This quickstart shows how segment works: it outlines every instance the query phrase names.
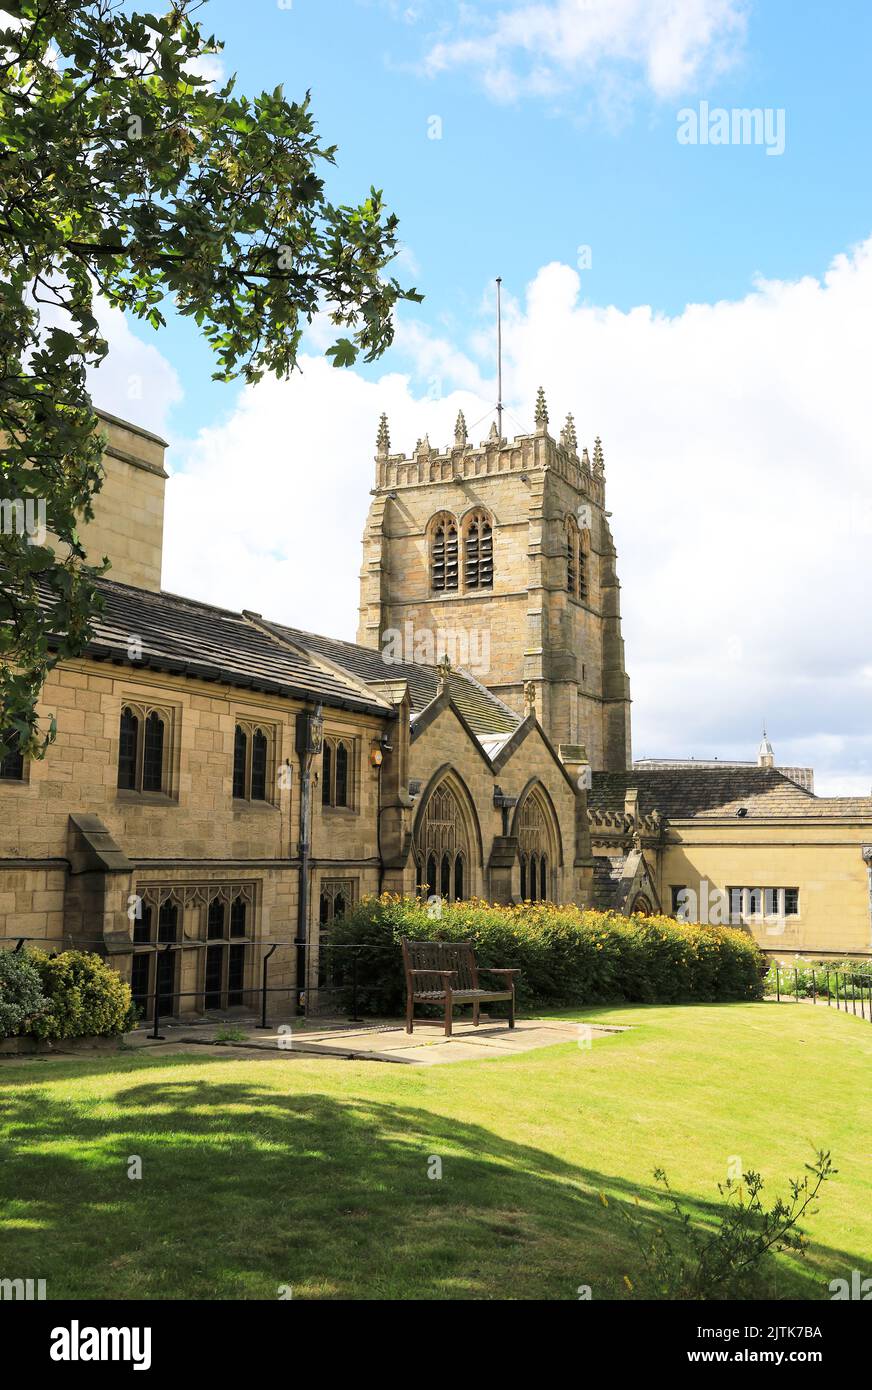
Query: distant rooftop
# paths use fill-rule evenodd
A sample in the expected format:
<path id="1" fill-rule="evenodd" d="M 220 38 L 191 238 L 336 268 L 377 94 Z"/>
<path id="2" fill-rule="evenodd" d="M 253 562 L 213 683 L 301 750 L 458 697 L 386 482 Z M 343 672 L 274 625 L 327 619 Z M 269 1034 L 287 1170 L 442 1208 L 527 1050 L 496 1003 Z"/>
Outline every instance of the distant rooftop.
<path id="1" fill-rule="evenodd" d="M 738 770 L 766 766 L 773 768 L 808 792 L 814 792 L 814 769 L 809 767 L 785 766 L 776 764 L 770 742 L 764 737 L 757 760 L 743 760 L 708 758 L 644 758 L 634 760 L 633 768 L 643 771 L 657 771 L 689 769 L 710 770 Z"/>
<path id="2" fill-rule="evenodd" d="M 634 788 L 638 793 L 639 814 L 645 817 L 655 811 L 671 820 L 742 815 L 754 817 L 795 818 L 856 816 L 864 819 L 872 815 L 872 797 L 817 797 L 780 769 L 717 761 L 692 760 L 673 763 L 663 760 L 653 767 L 634 765 L 633 770 L 617 773 L 593 773 L 589 802 L 592 812 L 619 814 L 624 812 L 627 793 Z"/>

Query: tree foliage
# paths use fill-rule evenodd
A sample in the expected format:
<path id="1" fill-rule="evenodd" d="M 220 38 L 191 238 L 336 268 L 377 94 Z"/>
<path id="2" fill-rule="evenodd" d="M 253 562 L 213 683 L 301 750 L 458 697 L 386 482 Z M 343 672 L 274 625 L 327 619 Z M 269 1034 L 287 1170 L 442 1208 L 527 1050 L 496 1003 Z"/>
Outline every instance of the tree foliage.
<path id="1" fill-rule="evenodd" d="M 232 78 L 218 89 L 202 73 L 222 46 L 199 27 L 194 0 L 175 0 L 165 16 L 125 12 L 118 0 L 2 0 L 0 16 L 0 488 L 3 516 L 0 538 L 0 735 L 11 730 L 27 752 L 38 753 L 48 735 L 38 728 L 34 705 L 47 673 L 58 660 L 84 652 L 98 600 L 95 584 L 105 557 L 87 557 L 76 526 L 92 515 L 92 498 L 100 487 L 102 440 L 87 381 L 108 351 L 95 312 L 96 297 L 161 329 L 167 302 L 195 323 L 215 352 L 215 379 L 255 382 L 266 372 L 285 377 L 295 367 L 304 331 L 316 313 L 327 313 L 336 327 L 336 342 L 327 350 L 337 367 L 378 358 L 392 340 L 394 306 L 421 297 L 385 272 L 397 249 L 397 221 L 374 188 L 358 206 L 333 205 L 326 195 L 323 175 L 336 156 L 317 134 L 309 98 L 289 102 L 280 87 L 251 99 L 238 94 Z M 20 522 L 45 515 L 49 535 Z"/>

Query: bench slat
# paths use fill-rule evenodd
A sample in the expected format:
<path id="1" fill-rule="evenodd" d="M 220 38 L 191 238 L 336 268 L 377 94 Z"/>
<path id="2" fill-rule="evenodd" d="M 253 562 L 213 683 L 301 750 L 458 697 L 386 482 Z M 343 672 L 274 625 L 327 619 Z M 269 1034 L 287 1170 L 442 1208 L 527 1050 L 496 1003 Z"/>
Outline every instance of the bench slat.
<path id="1" fill-rule="evenodd" d="M 515 990 L 513 977 L 518 971 L 495 972 L 507 975 L 508 988 L 494 990 L 482 989 L 479 984 L 478 969 L 472 942 L 416 942 L 403 938 L 402 945 L 407 987 L 407 1032 L 413 1032 L 413 1002 L 437 1003 L 443 1002 L 445 1006 L 445 1033 L 451 1035 L 451 1006 L 455 1003 L 471 1003 L 473 1007 L 473 1023 L 478 1024 L 478 1005 L 484 1000 L 510 1000 L 510 1028 L 514 1027 L 515 1015 L 514 1006 Z M 449 981 L 444 979 L 445 972 L 452 972 Z"/>

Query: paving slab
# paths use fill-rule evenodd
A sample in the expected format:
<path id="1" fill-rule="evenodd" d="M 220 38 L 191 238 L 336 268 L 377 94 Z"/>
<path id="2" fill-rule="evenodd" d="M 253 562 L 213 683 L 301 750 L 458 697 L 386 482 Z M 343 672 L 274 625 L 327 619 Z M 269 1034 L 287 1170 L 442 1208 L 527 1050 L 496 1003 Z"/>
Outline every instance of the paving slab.
<path id="1" fill-rule="evenodd" d="M 344 1025 L 337 1027 L 296 1029 L 287 1024 L 283 1032 L 251 1034 L 227 1046 L 240 1051 L 292 1055 L 317 1055 L 405 1064 L 430 1065 L 510 1056 L 561 1043 L 571 1042 L 586 1046 L 597 1036 L 604 1036 L 617 1029 L 562 1021 L 522 1020 L 512 1030 L 503 1022 L 483 1023 L 477 1028 L 466 1022 L 456 1022 L 451 1037 L 446 1038 L 440 1026 L 417 1025 L 414 1034 L 408 1034 L 403 1024 L 393 1022 L 357 1027 Z M 190 1036 L 179 1041 L 209 1046 L 208 1038 Z"/>
<path id="2" fill-rule="evenodd" d="M 391 1019 L 353 1023 L 345 1019 L 299 1019 L 263 1030 L 247 1020 L 238 1024 L 160 1024 L 160 1037 L 154 1040 L 146 1029 L 139 1029 L 125 1036 L 121 1055 L 132 1048 L 160 1056 L 179 1053 L 184 1047 L 200 1047 L 212 1054 L 224 1049 L 251 1058 L 302 1058 L 309 1055 L 399 1064 L 434 1065 L 473 1060 L 494 1060 L 569 1041 L 587 1048 L 596 1037 L 623 1030 L 621 1026 L 538 1019 L 519 1020 L 511 1030 L 504 1020 L 483 1020 L 477 1028 L 468 1020 L 455 1020 L 452 1036 L 446 1039 L 441 1025 L 416 1023 L 413 1035 L 406 1032 L 404 1023 Z M 112 1055 L 104 1050 L 80 1050 L 73 1044 L 61 1045 L 55 1051 L 33 1055 L 32 1061 L 70 1060 L 75 1056 Z M 0 1061 L 21 1062 L 22 1056 L 6 1055 Z M 232 1030 L 237 1036 L 231 1040 L 217 1036 Z"/>

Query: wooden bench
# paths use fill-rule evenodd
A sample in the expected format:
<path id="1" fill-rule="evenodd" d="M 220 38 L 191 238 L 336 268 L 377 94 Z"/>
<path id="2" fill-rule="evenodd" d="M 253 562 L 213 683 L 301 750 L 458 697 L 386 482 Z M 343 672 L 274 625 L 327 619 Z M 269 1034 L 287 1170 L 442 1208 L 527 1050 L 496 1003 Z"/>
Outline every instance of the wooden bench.
<path id="1" fill-rule="evenodd" d="M 515 988 L 514 977 L 521 972 L 516 969 L 495 969 L 477 966 L 472 942 L 413 941 L 403 938 L 402 945 L 407 991 L 406 1014 L 406 1032 L 413 1033 L 414 1003 L 442 1004 L 444 1008 L 444 1033 L 451 1037 L 453 1005 L 468 1003 L 472 1005 L 474 1026 L 478 1026 L 480 1003 L 501 1000 L 509 1000 L 509 1028 L 515 1027 Z M 479 987 L 479 972 L 506 978 L 502 989 L 487 990 Z M 440 1022 L 432 1019 L 419 1019 L 418 1022 Z"/>

